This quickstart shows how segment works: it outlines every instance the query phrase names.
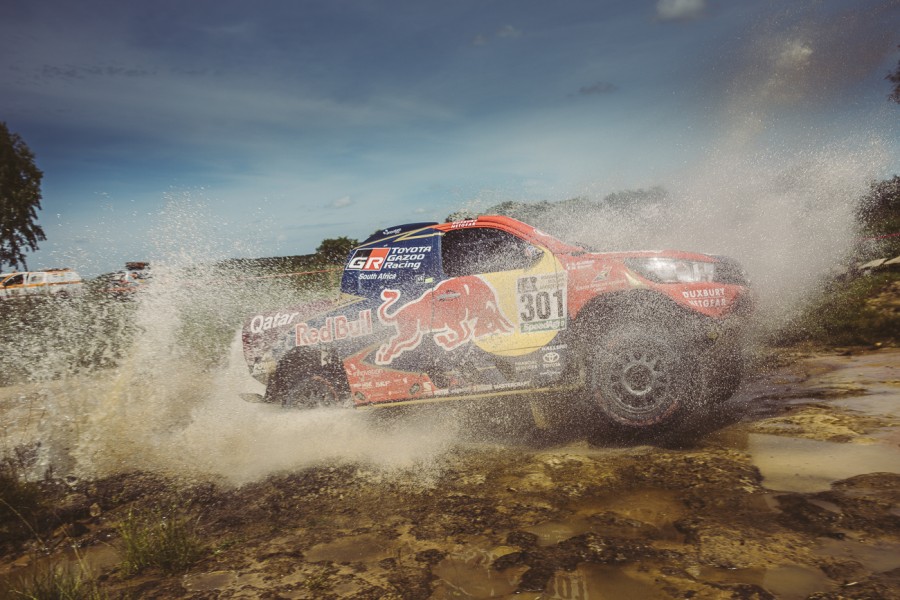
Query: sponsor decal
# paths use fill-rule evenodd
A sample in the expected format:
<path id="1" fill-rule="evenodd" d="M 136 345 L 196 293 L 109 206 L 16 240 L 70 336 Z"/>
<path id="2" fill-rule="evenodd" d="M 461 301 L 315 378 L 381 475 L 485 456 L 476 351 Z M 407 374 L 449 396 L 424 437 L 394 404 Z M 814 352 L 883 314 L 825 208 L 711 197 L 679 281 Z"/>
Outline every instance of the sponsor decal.
<path id="1" fill-rule="evenodd" d="M 313 327 L 304 322 L 297 325 L 295 331 L 295 346 L 313 346 L 324 343 L 329 343 L 340 340 L 367 336 L 373 334 L 373 327 L 371 309 L 358 312 L 357 319 L 351 320 L 342 315 L 326 318 L 324 324 L 320 327 Z"/>
<path id="2" fill-rule="evenodd" d="M 477 223 L 477 219 L 469 219 L 467 220 L 456 221 L 451 223 L 451 229 L 456 229 L 465 228 L 473 226 Z"/>
<path id="3" fill-rule="evenodd" d="M 608 278 L 611 271 L 611 266 L 606 266 L 596 275 L 593 281 L 596 282 L 605 282 Z"/>
<path id="4" fill-rule="evenodd" d="M 551 351 L 552 352 L 547 352 L 543 354 L 542 359 L 545 364 L 554 364 L 559 362 L 561 357 L 559 353 Z"/>
<path id="5" fill-rule="evenodd" d="M 380 272 L 382 273 L 359 273 L 359 280 L 394 280 L 398 277 L 396 273 Z"/>
<path id="6" fill-rule="evenodd" d="M 725 288 L 706 288 L 706 289 L 682 291 L 682 295 L 691 306 L 707 308 L 714 307 L 724 307 L 730 305 L 730 300 L 725 297 Z"/>
<path id="7" fill-rule="evenodd" d="M 415 299 L 393 310 L 401 295 L 401 291 L 390 289 L 383 290 L 381 296 L 383 303 L 377 310 L 378 320 L 384 325 L 394 329 L 394 333 L 376 352 L 375 363 L 381 365 L 389 364 L 403 353 L 419 346 L 427 332 L 431 334 L 436 344 L 448 351 L 452 350 L 468 342 L 491 335 L 511 333 L 515 329 L 501 311 L 496 293 L 490 285 L 477 276 L 466 276 L 442 282 Z"/>
<path id="8" fill-rule="evenodd" d="M 381 269 L 390 250 L 389 248 L 372 248 L 368 249 L 357 249 L 354 254 L 348 262 L 346 269 L 351 270 L 364 270 L 369 271 Z"/>
<path id="9" fill-rule="evenodd" d="M 517 373 L 520 372 L 536 370 L 539 366 L 537 361 L 523 361 L 515 363 L 515 370 Z"/>
<path id="10" fill-rule="evenodd" d="M 584 285 L 575 285 L 575 292 L 588 292 L 597 293 L 617 287 L 622 288 L 626 287 L 628 282 L 624 279 L 615 279 L 611 280 L 594 280 Z"/>
<path id="11" fill-rule="evenodd" d="M 544 331 L 562 330 L 566 328 L 567 316 L 566 280 L 565 273 L 549 273 L 545 274 L 520 277 L 517 281 L 517 306 L 519 313 L 520 333 L 528 333 Z"/>
<path id="12" fill-rule="evenodd" d="M 291 323 L 296 318 L 299 313 L 295 312 L 291 313 L 277 313 L 274 315 L 264 316 L 266 315 L 256 315 L 251 319 L 249 328 L 252 333 L 261 333 L 269 330 L 275 327 L 280 327 Z"/>
<path id="13" fill-rule="evenodd" d="M 420 246 L 418 247 L 402 247 L 358 249 L 347 263 L 346 270 L 377 271 L 384 269 L 419 269 L 426 257 L 432 250 L 432 246 Z"/>
<path id="14" fill-rule="evenodd" d="M 382 231 L 383 236 L 384 235 L 394 235 L 400 233 L 401 229 L 402 228 L 396 227 L 398 228 L 390 229 L 386 229 Z"/>
<path id="15" fill-rule="evenodd" d="M 580 261 L 575 263 L 571 263 L 565 266 L 567 270 L 579 270 L 589 268 L 595 266 L 595 261 L 591 260 L 586 261 Z"/>
<path id="16" fill-rule="evenodd" d="M 558 351 L 567 349 L 568 345 L 566 344 L 557 344 L 555 345 L 547 346 L 542 349 L 547 352 L 554 351 Z"/>

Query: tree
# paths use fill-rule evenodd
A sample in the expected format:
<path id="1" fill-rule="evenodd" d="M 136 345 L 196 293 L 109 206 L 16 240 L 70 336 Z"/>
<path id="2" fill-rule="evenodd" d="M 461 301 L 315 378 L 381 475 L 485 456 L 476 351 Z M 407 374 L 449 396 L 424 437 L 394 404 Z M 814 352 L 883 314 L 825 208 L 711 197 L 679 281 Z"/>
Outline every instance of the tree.
<path id="1" fill-rule="evenodd" d="M 868 194 L 862 198 L 857 210 L 857 216 L 860 222 L 875 233 L 882 234 L 892 234 L 897 232 L 897 228 L 900 227 L 900 176 L 895 176 L 890 179 L 872 182 Z"/>
<path id="2" fill-rule="evenodd" d="M 35 222 L 42 198 L 40 189 L 40 185 L 43 174 L 35 165 L 33 153 L 18 134 L 11 133 L 4 122 L 0 122 L 0 265 L 9 264 L 14 268 L 20 265 L 27 269 L 24 253 L 25 249 L 37 250 L 38 242 L 46 239 L 43 229 Z"/>
<path id="3" fill-rule="evenodd" d="M 328 262 L 343 262 L 346 258 L 352 248 L 359 244 L 357 240 L 342 236 L 342 237 L 326 239 L 322 241 L 315 251 Z"/>
<path id="4" fill-rule="evenodd" d="M 893 73 L 887 75 L 886 79 L 890 81 L 894 84 L 894 88 L 892 94 L 888 97 L 895 102 L 900 103 L 900 61 L 898 61 L 898 65 L 896 69 Z"/>

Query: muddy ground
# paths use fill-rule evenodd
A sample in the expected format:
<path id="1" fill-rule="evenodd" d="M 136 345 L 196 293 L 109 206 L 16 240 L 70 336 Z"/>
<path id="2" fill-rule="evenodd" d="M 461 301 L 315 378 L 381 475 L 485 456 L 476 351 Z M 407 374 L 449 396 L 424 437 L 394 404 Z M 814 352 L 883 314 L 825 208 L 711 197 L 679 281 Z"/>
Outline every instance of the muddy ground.
<path id="1" fill-rule="evenodd" d="M 93 569 L 109 597 L 152 598 L 442 599 L 447 598 L 590 599 L 717 598 L 900 598 L 900 349 L 880 349 L 822 353 L 778 358 L 777 365 L 752 378 L 731 402 L 694 420 L 691 435 L 641 443 L 571 427 L 540 443 L 511 437 L 457 443 L 428 478 L 410 472 L 393 474 L 349 463 L 294 472 L 235 487 L 213 482 L 188 484 L 150 473 L 122 474 L 94 481 L 46 484 L 54 498 L 53 521 L 40 539 L 5 545 L 6 555 L 0 557 L 0 576 L 10 581 L 45 562 L 71 560 L 73 545 Z M 130 510 L 173 505 L 190 516 L 206 546 L 203 557 L 184 574 L 165 575 L 152 569 L 128 577 L 120 564 L 117 525 Z"/>

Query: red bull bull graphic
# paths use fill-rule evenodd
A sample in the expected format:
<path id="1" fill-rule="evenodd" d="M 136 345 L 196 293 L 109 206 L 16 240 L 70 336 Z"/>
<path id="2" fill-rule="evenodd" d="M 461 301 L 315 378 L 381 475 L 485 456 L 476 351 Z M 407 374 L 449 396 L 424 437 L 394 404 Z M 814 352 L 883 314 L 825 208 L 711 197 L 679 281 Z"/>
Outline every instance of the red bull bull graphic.
<path id="1" fill-rule="evenodd" d="M 455 349 L 468 342 L 488 336 L 512 333 L 516 329 L 501 311 L 496 293 L 491 286 L 477 276 L 466 276 L 442 282 L 419 297 L 390 312 L 390 308 L 400 299 L 401 291 L 389 289 L 381 291 L 381 297 L 384 302 L 377 311 L 379 321 L 386 326 L 394 328 L 395 332 L 376 352 L 375 364 L 386 365 L 402 354 L 419 346 L 426 334 L 431 334 L 436 344 L 448 351 Z"/>

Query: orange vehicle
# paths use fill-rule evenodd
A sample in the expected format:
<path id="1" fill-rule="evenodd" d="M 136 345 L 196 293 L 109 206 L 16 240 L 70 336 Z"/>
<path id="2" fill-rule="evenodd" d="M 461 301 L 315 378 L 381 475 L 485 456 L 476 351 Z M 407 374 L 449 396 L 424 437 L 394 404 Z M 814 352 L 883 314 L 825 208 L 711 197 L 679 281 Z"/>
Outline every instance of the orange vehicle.
<path id="1" fill-rule="evenodd" d="M 343 405 L 369 408 L 457 400 L 480 402 L 503 396 L 533 397 L 544 392 L 567 399 L 565 408 L 633 428 L 661 427 L 700 406 L 731 397 L 740 380 L 743 334 L 752 305 L 750 288 L 737 262 L 724 257 L 683 251 L 594 252 L 562 241 L 507 216 L 486 216 L 452 223 L 417 223 L 380 230 L 351 252 L 345 265 L 339 298 L 250 316 L 243 329 L 244 353 L 253 375 L 267 385 L 265 400 L 287 406 Z"/>

